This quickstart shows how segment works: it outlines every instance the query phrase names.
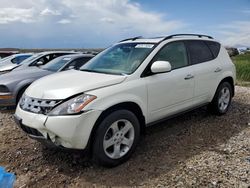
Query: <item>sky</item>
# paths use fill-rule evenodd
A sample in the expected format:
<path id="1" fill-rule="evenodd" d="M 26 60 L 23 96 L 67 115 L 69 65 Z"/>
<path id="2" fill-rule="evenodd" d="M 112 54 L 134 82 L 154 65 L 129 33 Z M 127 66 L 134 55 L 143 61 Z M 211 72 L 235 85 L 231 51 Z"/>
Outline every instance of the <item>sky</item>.
<path id="1" fill-rule="evenodd" d="M 33 48 L 105 48 L 125 38 L 137 36 L 151 37 L 162 36 L 179 33 L 198 33 L 210 35 L 220 41 L 223 45 L 230 46 L 250 46 L 250 0 L 147 0 L 34 0 L 0 0 L 0 47 Z"/>

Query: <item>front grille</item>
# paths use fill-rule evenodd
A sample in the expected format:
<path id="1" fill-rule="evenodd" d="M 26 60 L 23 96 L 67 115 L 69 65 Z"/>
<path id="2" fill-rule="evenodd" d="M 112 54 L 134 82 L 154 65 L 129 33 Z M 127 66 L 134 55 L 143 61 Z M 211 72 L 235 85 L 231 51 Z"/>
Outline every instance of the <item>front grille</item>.
<path id="1" fill-rule="evenodd" d="M 25 112 L 26 111 L 38 114 L 45 114 L 45 115 L 49 113 L 53 108 L 54 107 L 61 101 L 59 100 L 52 100 L 38 99 L 29 97 L 25 95 L 21 98 L 21 99 L 19 103 L 21 110 L 22 108 Z"/>
<path id="2" fill-rule="evenodd" d="M 37 136 L 43 136 L 40 132 L 33 128 L 28 127 L 22 124 L 20 124 L 20 128 L 26 133 L 30 135 Z"/>

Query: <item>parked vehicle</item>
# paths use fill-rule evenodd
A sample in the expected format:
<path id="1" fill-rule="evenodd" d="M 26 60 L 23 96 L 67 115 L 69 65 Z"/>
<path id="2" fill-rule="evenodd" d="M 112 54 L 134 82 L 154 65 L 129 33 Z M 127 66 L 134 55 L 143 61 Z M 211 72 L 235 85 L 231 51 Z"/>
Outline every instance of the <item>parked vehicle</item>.
<path id="1" fill-rule="evenodd" d="M 16 54 L 0 59 L 0 65 L 2 65 L 8 61 L 10 63 L 15 64 L 19 64 L 26 59 L 32 56 L 34 54 L 32 53 L 22 53 L 20 54 Z"/>
<path id="2" fill-rule="evenodd" d="M 32 56 L 34 54 L 30 53 L 25 53 L 21 54 L 17 54 L 6 57 L 2 59 L 0 59 L 0 70 L 4 67 L 6 69 L 12 69 L 12 67 L 18 66 L 20 64 L 26 59 Z"/>
<path id="3" fill-rule="evenodd" d="M 0 66 L 0 75 L 6 73 L 7 73 L 13 70 L 18 70 L 25 69 L 28 67 L 40 66 L 44 65 L 50 61 L 60 56 L 70 54 L 76 54 L 76 52 L 62 51 L 49 51 L 47 52 L 43 52 L 35 54 L 28 58 L 23 61 L 19 64 L 9 64 L 1 66 L 1 63 Z"/>
<path id="4" fill-rule="evenodd" d="M 20 53 L 19 52 L 19 50 L 17 49 L 0 49 L 0 60 L 4 58 L 12 55 Z"/>
<path id="5" fill-rule="evenodd" d="M 40 78 L 54 73 L 72 69 L 78 69 L 93 57 L 95 56 L 90 54 L 89 55 L 79 54 L 73 54 L 69 55 L 61 56 L 51 61 L 44 66 L 36 67 L 32 67 L 16 71 L 12 71 L 6 74 L 0 75 L 0 106 L 2 109 L 8 107 L 15 107 L 23 93 L 28 86 L 34 81 Z"/>
<path id="6" fill-rule="evenodd" d="M 17 124 L 32 138 L 47 142 L 67 148 L 91 150 L 93 159 L 98 164 L 108 166 L 115 166 L 127 160 L 135 150 L 141 135 L 145 127 L 183 112 L 207 105 L 215 113 L 219 115 L 225 114 L 228 110 L 234 93 L 235 75 L 235 67 L 224 48 L 210 36 L 189 34 L 181 34 L 158 38 L 146 39 L 138 37 L 124 40 L 100 53 L 77 71 L 73 70 L 45 77 L 35 82 L 26 90 L 17 107 L 15 117 Z"/>

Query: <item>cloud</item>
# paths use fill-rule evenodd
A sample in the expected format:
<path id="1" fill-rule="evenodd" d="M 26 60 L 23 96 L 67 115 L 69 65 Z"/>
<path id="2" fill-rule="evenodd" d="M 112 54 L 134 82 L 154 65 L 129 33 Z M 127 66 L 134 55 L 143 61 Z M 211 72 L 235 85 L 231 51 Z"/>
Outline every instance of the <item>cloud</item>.
<path id="1" fill-rule="evenodd" d="M 243 10 L 242 13 L 246 14 L 250 14 L 250 9 L 246 10 Z"/>
<path id="2" fill-rule="evenodd" d="M 0 34 L 3 36 L 11 36 L 12 38 L 22 33 L 26 40 L 33 40 L 34 43 L 39 44 L 41 40 L 46 41 L 56 38 L 60 41 L 64 41 L 65 44 L 75 41 L 74 45 L 82 46 L 93 45 L 93 42 L 98 47 L 112 43 L 126 37 L 136 36 L 140 35 L 149 36 L 167 35 L 168 34 L 184 28 L 188 25 L 180 20 L 168 19 L 166 15 L 151 11 L 145 11 L 139 3 L 135 3 L 131 0 L 73 0 L 35 0 L 12 0 L 11 2 L 8 0 L 2 0 L 3 2 L 0 9 Z M 9 24 L 9 28 L 13 28 L 8 33 L 1 31 L 1 24 Z M 53 44 L 61 47 L 61 44 L 53 43 Z M 74 33 L 70 38 L 69 33 L 71 34 Z M 27 26 L 22 23 L 30 24 Z M 54 24 L 58 24 L 57 28 Z"/>
<path id="3" fill-rule="evenodd" d="M 14 22 L 30 23 L 34 21 L 33 17 L 34 13 L 34 10 L 31 8 L 27 9 L 19 8 L 1 8 L 0 11 L 0 24 L 6 24 Z"/>
<path id="4" fill-rule="evenodd" d="M 219 32 L 222 36 L 222 38 L 223 44 L 224 44 L 228 46 L 250 46 L 250 21 L 235 21 L 229 24 L 223 25 L 222 25 L 218 28 L 220 28 Z"/>
<path id="5" fill-rule="evenodd" d="M 115 30 L 120 32 L 126 34 L 136 33 L 144 35 L 154 35 L 165 34 L 184 27 L 187 26 L 182 21 L 176 20 L 168 20 L 164 17 L 165 15 L 153 12 L 145 11 L 141 8 L 140 4 L 132 2 L 128 0 L 84 0 L 86 1 L 77 0 L 73 1 L 69 0 L 63 0 L 64 3 L 73 10 L 74 10 L 74 14 L 78 16 L 82 22 L 89 22 L 85 19 L 88 18 L 93 22 L 97 22 L 97 24 L 100 20 L 103 24 L 108 23 L 112 23 L 112 26 L 108 25 L 106 29 L 104 24 L 101 29 L 110 31 Z M 131 28 L 124 30 L 120 30 L 123 28 Z"/>
<path id="6" fill-rule="evenodd" d="M 116 21 L 114 19 L 105 17 L 100 19 L 102 22 L 110 23 L 112 24 Z"/>
<path id="7" fill-rule="evenodd" d="M 50 15 L 54 16 L 58 16 L 62 14 L 57 10 L 52 10 L 48 8 L 44 9 L 40 14 L 40 15 L 45 16 L 52 16 Z"/>
<path id="8" fill-rule="evenodd" d="M 71 23 L 71 20 L 67 19 L 61 19 L 63 20 L 59 20 L 57 23 L 63 24 L 67 24 Z"/>

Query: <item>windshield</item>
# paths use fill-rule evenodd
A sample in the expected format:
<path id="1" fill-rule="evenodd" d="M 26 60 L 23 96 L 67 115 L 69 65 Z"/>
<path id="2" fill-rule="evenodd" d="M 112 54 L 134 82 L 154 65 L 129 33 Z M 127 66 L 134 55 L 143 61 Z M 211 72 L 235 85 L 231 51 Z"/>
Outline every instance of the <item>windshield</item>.
<path id="1" fill-rule="evenodd" d="M 63 67 L 70 61 L 73 59 L 70 57 L 59 57 L 51 61 L 45 65 L 40 68 L 51 71 L 56 72 Z"/>
<path id="2" fill-rule="evenodd" d="M 35 60 L 37 58 L 42 56 L 44 54 L 35 54 L 33 55 L 21 62 L 21 64 L 27 64 L 31 63 L 31 61 Z"/>
<path id="3" fill-rule="evenodd" d="M 154 46 L 154 44 L 139 43 L 126 43 L 122 44 L 119 44 L 112 47 L 111 47 L 95 57 L 79 69 L 83 71 L 94 72 L 95 72 L 111 74 L 131 74 L 139 67 L 142 62 L 148 55 L 152 50 Z"/>

